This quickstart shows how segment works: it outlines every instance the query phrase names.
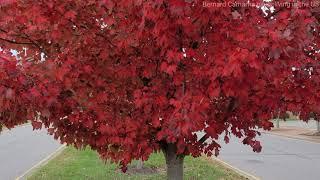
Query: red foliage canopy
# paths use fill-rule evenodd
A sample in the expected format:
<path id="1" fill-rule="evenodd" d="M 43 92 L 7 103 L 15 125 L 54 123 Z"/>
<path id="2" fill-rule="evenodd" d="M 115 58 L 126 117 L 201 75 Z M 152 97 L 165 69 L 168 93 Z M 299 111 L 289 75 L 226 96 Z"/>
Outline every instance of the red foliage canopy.
<path id="1" fill-rule="evenodd" d="M 220 146 L 216 141 L 221 135 L 227 142 L 231 133 L 238 137 L 244 137 L 243 143 L 252 146 L 255 152 L 261 150 L 260 143 L 254 138 L 258 133 L 257 128 L 271 129 L 272 123 L 268 121 L 275 113 L 288 111 L 300 112 L 300 117 L 306 120 L 311 112 L 318 118 L 319 108 L 320 73 L 318 48 L 319 40 L 319 8 L 311 5 L 296 7 L 283 7 L 272 2 L 266 3 L 263 11 L 261 7 L 262 0 L 250 0 L 250 3 L 260 3 L 260 7 L 244 6 L 237 6 L 234 0 L 226 0 L 226 6 L 219 6 L 209 1 L 193 0 L 158 0 L 154 1 L 128 0 L 9 0 L 0 2 L 0 44 L 2 48 L 0 64 L 0 123 L 8 127 L 31 120 L 35 129 L 45 126 L 54 137 L 68 144 L 73 144 L 77 147 L 89 146 L 98 151 L 102 158 L 109 158 L 126 166 L 131 160 L 141 158 L 145 161 L 151 153 L 160 149 L 169 142 L 176 145 L 178 154 L 198 156 L 203 152 L 209 155 L 213 152 L 218 153 Z M 8 56 L 10 48 L 20 52 L 18 60 Z M 206 135 L 199 140 L 195 133 L 203 130 Z M 248 2 L 247 0 L 238 0 L 237 4 Z M 213 142 L 203 142 L 210 137 Z"/>

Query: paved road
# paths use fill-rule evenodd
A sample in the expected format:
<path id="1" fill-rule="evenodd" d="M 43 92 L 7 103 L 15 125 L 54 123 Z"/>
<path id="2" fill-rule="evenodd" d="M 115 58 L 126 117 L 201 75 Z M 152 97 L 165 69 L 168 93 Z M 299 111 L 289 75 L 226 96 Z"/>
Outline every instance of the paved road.
<path id="1" fill-rule="evenodd" d="M 61 146 L 58 142 L 54 140 L 52 136 L 47 135 L 46 129 L 41 130 L 33 131 L 31 125 L 24 126 L 18 127 L 9 131 L 2 132 L 0 135 L 0 180 L 13 180 L 19 176 L 53 152 Z"/>
<path id="2" fill-rule="evenodd" d="M 298 140 L 267 134 L 263 134 L 260 138 L 263 146 L 263 151 L 259 154 L 252 152 L 250 147 L 242 145 L 237 138 L 232 138 L 229 144 L 223 146 L 219 158 L 235 167 L 259 177 L 264 180 L 316 180 L 320 179 L 320 173 L 318 172 L 320 169 L 320 144 Z M 54 141 L 52 137 L 47 135 L 46 130 L 36 131 L 32 131 L 32 126 L 29 125 L 20 127 L 5 132 L 0 135 L 0 180 L 11 180 L 22 174 L 34 165 L 53 152 L 61 146 L 58 142 Z"/>
<path id="3" fill-rule="evenodd" d="M 320 180 L 320 144 L 299 140 L 292 139 L 268 134 L 262 134 L 261 138 L 263 149 L 261 153 L 256 153 L 252 152 L 251 148 L 240 143 L 237 138 L 231 138 L 230 144 L 225 145 L 224 142 L 222 149 L 218 158 L 239 169 L 250 173 L 264 180 Z"/>

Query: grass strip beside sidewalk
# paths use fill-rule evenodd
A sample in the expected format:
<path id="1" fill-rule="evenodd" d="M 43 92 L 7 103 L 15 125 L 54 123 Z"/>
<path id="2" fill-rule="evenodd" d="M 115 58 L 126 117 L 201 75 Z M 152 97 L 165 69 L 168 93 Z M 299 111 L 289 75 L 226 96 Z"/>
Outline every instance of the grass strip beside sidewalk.
<path id="1" fill-rule="evenodd" d="M 36 169 L 34 173 L 26 179 L 30 180 L 84 180 L 90 179 L 94 180 L 111 179 L 117 179 L 122 180 L 126 179 L 135 180 L 160 179 L 166 179 L 165 164 L 165 160 L 162 153 L 153 154 L 144 164 L 145 167 L 154 170 L 152 173 L 148 172 L 140 173 L 123 173 L 118 170 L 118 166 L 109 162 L 105 163 L 99 159 L 98 155 L 93 151 L 87 148 L 86 150 L 79 151 L 73 148 L 68 147 L 59 155 L 45 165 Z M 203 157 L 197 158 L 185 157 L 184 172 L 185 179 L 201 179 L 208 180 L 206 179 L 231 180 L 243 180 L 245 178 L 218 163 L 214 161 L 210 161 Z M 133 167 L 137 162 L 132 162 Z"/>

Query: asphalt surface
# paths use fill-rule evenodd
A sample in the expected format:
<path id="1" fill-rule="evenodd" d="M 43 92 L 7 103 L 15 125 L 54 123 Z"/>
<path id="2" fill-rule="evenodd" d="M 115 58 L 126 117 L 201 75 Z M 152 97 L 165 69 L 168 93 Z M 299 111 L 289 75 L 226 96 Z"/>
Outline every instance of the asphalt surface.
<path id="1" fill-rule="evenodd" d="M 31 125 L 20 126 L 9 131 L 5 131 L 0 134 L 0 180 L 13 180 L 23 174 L 32 167 L 52 153 L 58 149 L 62 145 L 58 143 L 60 142 L 54 140 L 52 136 L 47 135 L 46 129 L 33 131 Z"/>
<path id="2" fill-rule="evenodd" d="M 248 146 L 243 145 L 237 138 L 233 137 L 228 145 L 221 143 L 222 147 L 218 158 L 239 169 L 249 173 L 263 180 L 320 180 L 320 174 L 318 171 L 320 170 L 320 144 L 277 136 L 263 133 L 259 139 L 262 143 L 263 148 L 261 153 L 256 153 Z"/>
<path id="3" fill-rule="evenodd" d="M 277 136 L 263 133 L 259 139 L 262 143 L 263 148 L 261 153 L 254 153 L 250 147 L 243 145 L 237 138 L 232 137 L 229 144 L 220 143 L 222 147 L 220 154 L 218 158 L 239 169 L 265 180 L 320 180 L 320 174 L 317 170 L 320 170 L 320 144 Z M 0 180 L 13 180 L 24 173 L 33 166 L 58 149 L 61 145 L 47 134 L 46 130 L 32 131 L 31 125 L 18 127 L 10 131 L 6 131 L 0 134 Z"/>

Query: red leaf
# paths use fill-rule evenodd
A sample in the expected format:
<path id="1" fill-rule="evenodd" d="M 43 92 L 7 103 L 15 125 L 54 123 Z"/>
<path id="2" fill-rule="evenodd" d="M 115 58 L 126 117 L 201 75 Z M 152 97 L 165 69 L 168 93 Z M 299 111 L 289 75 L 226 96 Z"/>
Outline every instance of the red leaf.
<path id="1" fill-rule="evenodd" d="M 269 130 L 273 124 L 269 120 L 279 112 L 291 111 L 300 114 L 300 118 L 307 120 L 312 115 L 319 120 L 320 109 L 319 28 L 319 9 L 313 7 L 295 8 L 284 8 L 276 13 L 263 14 L 259 8 L 208 7 L 200 1 L 184 0 L 162 1 L 113 1 L 107 0 L 91 1 L 52 1 L 48 2 L 26 1 L 19 3 L 12 1 L 0 1 L 0 124 L 10 128 L 32 119 L 33 129 L 40 129 L 43 123 L 55 138 L 79 148 L 89 146 L 98 152 L 104 160 L 108 158 L 125 168 L 133 159 L 146 159 L 152 153 L 166 148 L 169 143 L 182 155 L 218 154 L 220 147 L 216 142 L 221 142 L 221 138 L 228 142 L 232 133 L 246 144 L 251 146 L 255 152 L 261 152 L 261 143 L 254 140 L 259 133 L 251 129 L 257 127 Z M 198 131 L 204 131 L 205 138 L 197 137 Z M 205 141 L 207 137 L 217 141 Z"/>
<path id="2" fill-rule="evenodd" d="M 73 20 L 76 18 L 77 13 L 75 11 L 69 10 L 71 11 L 66 12 L 64 16 L 65 18 Z"/>
<path id="3" fill-rule="evenodd" d="M 37 121 L 32 121 L 32 123 L 31 123 L 33 127 L 33 130 L 40 129 L 42 128 L 42 123 Z"/>

